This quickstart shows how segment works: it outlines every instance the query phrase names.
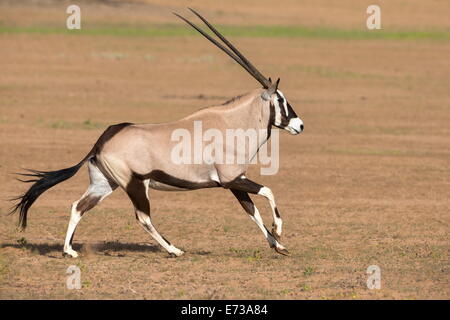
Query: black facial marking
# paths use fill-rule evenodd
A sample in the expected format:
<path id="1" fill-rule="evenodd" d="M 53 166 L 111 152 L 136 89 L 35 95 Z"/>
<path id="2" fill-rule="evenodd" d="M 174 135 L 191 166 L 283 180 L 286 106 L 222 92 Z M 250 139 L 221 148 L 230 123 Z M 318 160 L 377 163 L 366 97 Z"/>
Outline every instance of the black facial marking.
<path id="1" fill-rule="evenodd" d="M 268 135 L 267 139 L 269 139 L 271 135 L 271 129 L 273 124 L 274 126 L 275 116 L 275 108 L 273 104 L 271 102 L 269 105 L 270 110 L 269 123 L 268 121 L 267 131 Z"/>
<path id="2" fill-rule="evenodd" d="M 279 103 L 280 110 L 282 117 L 283 120 L 286 116 L 287 117 L 286 111 L 284 107 L 284 105 L 285 99 L 280 97 L 276 100 L 278 100 L 278 105 Z"/>
<path id="3" fill-rule="evenodd" d="M 288 108 L 289 108 L 289 105 L 287 101 L 278 93 L 277 93 L 280 110 L 282 116 L 281 119 L 281 124 L 283 127 L 288 125 L 289 121 L 289 117 L 287 113 L 286 112 L 286 108 L 284 107 L 284 103 L 286 103 Z"/>
<path id="4" fill-rule="evenodd" d="M 290 120 L 297 117 L 296 113 L 294 111 L 288 101 L 283 97 L 282 97 L 280 93 L 276 92 L 277 97 L 276 95 L 277 102 L 279 106 L 280 112 L 281 118 L 280 116 L 280 121 L 281 121 L 279 125 L 276 125 L 276 127 L 284 129 L 285 128 L 289 125 Z M 271 108 L 273 108 L 275 113 L 275 111 L 274 100 L 271 100 Z M 272 123 L 275 127 L 275 114 L 274 117 L 272 121 Z M 284 103 L 286 103 L 286 108 L 284 107 Z M 287 113 L 286 111 L 287 108 Z"/>

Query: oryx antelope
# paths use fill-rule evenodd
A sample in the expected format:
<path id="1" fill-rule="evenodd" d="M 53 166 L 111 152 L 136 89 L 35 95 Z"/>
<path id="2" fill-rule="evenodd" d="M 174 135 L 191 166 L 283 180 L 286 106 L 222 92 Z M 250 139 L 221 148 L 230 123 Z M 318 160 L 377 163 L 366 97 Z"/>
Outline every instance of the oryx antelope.
<path id="1" fill-rule="evenodd" d="M 264 143 L 269 139 L 272 126 L 284 129 L 295 135 L 303 131 L 303 123 L 294 111 L 278 87 L 279 79 L 274 82 L 264 76 L 223 36 L 198 13 L 190 8 L 226 46 L 186 19 L 176 14 L 234 60 L 259 82 L 263 87 L 237 97 L 222 105 L 202 109 L 178 121 L 159 124 L 141 124 L 123 123 L 110 126 L 99 138 L 87 155 L 77 165 L 57 171 L 43 171 L 31 170 L 20 175 L 32 177 L 28 180 L 20 181 L 33 183 L 26 193 L 15 199 L 19 201 L 10 213 L 19 212 L 19 228 L 26 229 L 28 209 L 41 194 L 53 186 L 70 178 L 87 162 L 91 184 L 81 198 L 73 203 L 63 251 L 64 256 L 78 257 L 77 252 L 72 249 L 72 242 L 75 230 L 82 216 L 114 191 L 117 187 L 121 187 L 131 199 L 138 222 L 170 255 L 179 256 L 184 253 L 172 244 L 157 231 L 151 220 L 148 188 L 160 190 L 174 190 L 178 191 L 217 187 L 222 187 L 231 191 L 251 218 L 261 230 L 271 247 L 281 254 L 288 254 L 287 250 L 279 243 L 282 230 L 282 220 L 273 195 L 269 188 L 252 181 L 245 176 L 249 163 L 239 164 L 207 163 L 195 164 L 174 164 L 170 157 L 175 142 L 171 140 L 171 133 L 175 130 L 181 128 L 192 131 L 193 121 L 202 121 L 203 128 L 214 128 L 222 132 L 229 128 L 255 129 L 254 130 L 266 129 L 266 137 L 255 144 L 246 147 L 246 157 L 253 158 Z M 260 195 L 268 199 L 273 215 L 272 232 L 266 228 L 259 212 L 250 198 L 248 193 Z"/>

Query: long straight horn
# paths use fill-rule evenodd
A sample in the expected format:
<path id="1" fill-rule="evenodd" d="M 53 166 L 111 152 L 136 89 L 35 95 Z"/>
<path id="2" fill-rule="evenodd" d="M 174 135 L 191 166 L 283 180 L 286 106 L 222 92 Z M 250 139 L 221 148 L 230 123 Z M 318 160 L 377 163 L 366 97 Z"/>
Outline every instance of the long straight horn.
<path id="1" fill-rule="evenodd" d="M 252 72 L 252 75 L 266 88 L 270 88 L 271 82 L 259 72 L 255 66 L 230 42 L 213 26 L 202 16 L 192 8 L 187 8 L 191 11 L 206 24 L 211 31 L 215 34 L 245 63 L 249 68 Z"/>
<path id="2" fill-rule="evenodd" d="M 269 88 L 267 87 L 271 85 L 270 84 L 267 79 L 265 79 L 262 75 L 258 76 L 250 67 L 241 60 L 241 58 L 232 53 L 228 48 L 226 48 L 220 43 L 216 40 L 210 36 L 204 31 L 188 20 L 180 15 L 176 13 L 172 13 L 184 21 L 196 30 L 206 38 L 229 56 L 245 69 L 249 74 L 253 76 L 256 80 L 262 84 L 264 88 Z"/>

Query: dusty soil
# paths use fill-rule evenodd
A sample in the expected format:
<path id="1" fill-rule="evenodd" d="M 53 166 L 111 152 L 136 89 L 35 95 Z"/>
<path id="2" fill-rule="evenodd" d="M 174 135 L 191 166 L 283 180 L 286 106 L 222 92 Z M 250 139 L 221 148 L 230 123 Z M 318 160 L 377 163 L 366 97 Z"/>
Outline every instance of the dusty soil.
<path id="1" fill-rule="evenodd" d="M 15 228 L 17 216 L 4 216 L 11 205 L 6 199 L 20 194 L 27 188 L 10 174 L 26 168 L 45 170 L 62 169 L 80 161 L 107 125 L 122 122 L 160 122 L 178 119 L 202 107 L 218 103 L 257 87 L 255 81 L 200 37 L 130 37 L 20 33 L 1 35 L 0 119 L 0 298 L 7 299 L 186 299 L 195 298 L 332 299 L 449 299 L 450 115 L 449 40 L 355 40 L 287 38 L 239 38 L 235 40 L 265 74 L 281 77 L 281 88 L 305 124 L 305 132 L 295 137 L 281 131 L 280 172 L 273 176 L 259 176 L 258 166 L 251 169 L 247 176 L 272 188 L 285 223 L 282 243 L 291 251 L 291 257 L 280 256 L 270 249 L 260 232 L 228 190 L 218 189 L 187 192 L 150 192 L 154 224 L 166 238 L 187 252 L 184 256 L 172 260 L 136 223 L 130 201 L 120 189 L 84 217 L 75 234 L 75 249 L 83 253 L 79 259 L 62 258 L 61 254 L 71 203 L 82 195 L 88 184 L 86 167 L 72 179 L 46 192 L 30 210 L 28 230 L 20 234 Z M 215 10 L 204 1 L 197 4 L 208 16 L 233 25 L 258 24 L 260 14 L 268 24 L 297 24 L 296 11 L 305 15 L 305 25 L 364 26 L 365 6 L 349 0 L 326 19 L 331 8 L 326 1 L 305 1 L 305 12 L 296 1 L 274 11 L 269 4 L 254 9 L 256 1 Z M 123 5 L 93 4 L 83 9 L 89 21 L 142 22 L 147 12 L 151 23 L 175 23 L 169 12 L 183 5 L 149 0 L 149 4 Z M 387 25 L 448 30 L 449 18 L 444 16 L 446 1 L 438 1 L 424 9 L 424 1 L 388 1 Z M 0 3 L 2 23 L 13 26 L 54 23 L 65 20 L 64 6 L 49 1 L 44 6 Z M 66 289 L 66 269 L 72 264 L 81 267 L 82 290 Z M 372 264 L 381 267 L 382 290 L 368 290 L 366 268 Z M 253 197 L 269 227 L 271 223 L 270 207 L 264 199 Z"/>

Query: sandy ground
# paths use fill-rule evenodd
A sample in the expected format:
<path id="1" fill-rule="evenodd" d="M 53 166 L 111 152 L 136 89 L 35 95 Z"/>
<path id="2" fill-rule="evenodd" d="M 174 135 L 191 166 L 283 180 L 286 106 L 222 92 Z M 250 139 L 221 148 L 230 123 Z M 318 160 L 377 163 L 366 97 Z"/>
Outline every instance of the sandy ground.
<path id="1" fill-rule="evenodd" d="M 26 187 L 9 174 L 27 168 L 50 170 L 65 168 L 81 160 L 107 125 L 122 122 L 160 122 L 178 119 L 202 107 L 218 103 L 258 87 L 254 80 L 200 37 L 174 37 L 160 38 L 42 34 L 0 34 L 0 214 L 0 299 L 78 299 L 206 299 L 217 298 L 232 299 L 449 299 L 450 117 L 449 40 L 354 40 L 287 38 L 239 38 L 234 40 L 266 75 L 281 77 L 281 88 L 305 124 L 305 132 L 295 137 L 281 131 L 280 170 L 276 176 L 259 176 L 258 166 L 251 169 L 247 176 L 272 188 L 285 223 L 282 243 L 291 251 L 291 257 L 280 256 L 270 249 L 256 225 L 246 215 L 229 191 L 220 189 L 185 192 L 150 192 L 154 224 L 164 236 L 187 253 L 173 260 L 136 223 L 130 201 L 120 189 L 84 217 L 75 235 L 75 248 L 83 253 L 79 259 L 62 258 L 61 254 L 71 203 L 80 197 L 88 185 L 87 171 L 84 167 L 77 176 L 42 195 L 30 211 L 29 226 L 25 233 L 15 231 L 16 216 L 4 216 L 11 204 L 4 200 L 23 192 Z M 327 1 L 305 1 L 304 7 L 292 0 L 278 10 L 251 0 L 246 5 L 214 8 L 204 0 L 195 5 L 218 22 L 241 25 L 261 24 L 260 15 L 270 24 L 295 24 L 300 11 L 307 26 L 326 25 L 347 28 L 364 28 L 365 5 L 360 5 L 362 17 L 355 18 L 357 0 L 333 6 Z M 447 30 L 450 22 L 443 14 L 447 1 L 433 1 L 434 7 L 419 1 L 381 1 L 387 6 L 386 27 Z M 150 4 L 112 5 L 108 3 L 89 5 L 85 16 L 95 22 L 143 22 L 147 12 L 151 23 L 176 23 L 169 11 L 183 7 L 183 3 L 146 1 Z M 9 26 L 55 25 L 61 5 L 46 1 L 45 6 L 12 4 L 0 1 L 1 23 Z M 71 264 L 81 268 L 82 290 L 66 289 L 66 270 Z M 381 290 L 368 290 L 366 268 L 378 264 L 382 277 Z M 269 205 L 264 199 L 253 197 L 268 226 L 272 223 Z M 343 14 L 325 16 L 334 10 Z"/>

